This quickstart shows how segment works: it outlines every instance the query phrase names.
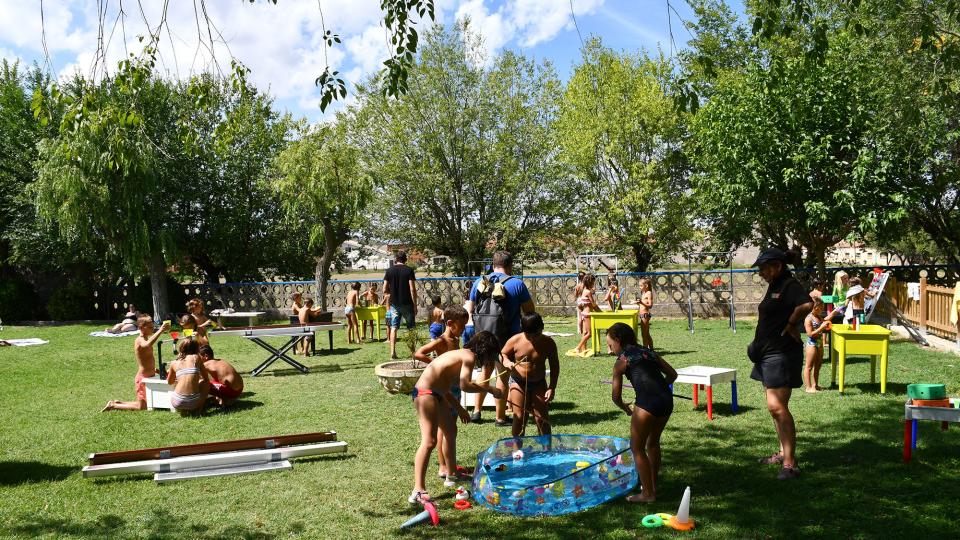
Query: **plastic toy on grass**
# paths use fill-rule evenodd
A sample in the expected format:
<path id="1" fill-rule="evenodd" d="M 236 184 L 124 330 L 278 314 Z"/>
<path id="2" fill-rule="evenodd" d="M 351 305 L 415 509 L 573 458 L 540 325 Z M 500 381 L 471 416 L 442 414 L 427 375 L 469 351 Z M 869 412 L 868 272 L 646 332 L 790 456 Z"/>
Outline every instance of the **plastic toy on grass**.
<path id="1" fill-rule="evenodd" d="M 424 510 L 415 516 L 403 523 L 400 527 L 401 529 L 409 527 L 429 520 L 434 527 L 439 524 L 439 516 L 434 503 L 427 501 L 423 503 Z"/>
<path id="2" fill-rule="evenodd" d="M 683 531 L 688 531 L 693 529 L 695 525 L 693 520 L 689 516 L 691 490 L 689 486 L 684 491 L 678 511 L 676 515 L 667 520 L 664 520 L 664 524 L 676 530 Z"/>
<path id="3" fill-rule="evenodd" d="M 635 487 L 638 480 L 630 449 L 630 440 L 618 437 L 583 435 L 552 435 L 501 439 L 479 454 L 473 484 L 474 501 L 497 511 L 523 516 L 560 515 L 584 510 L 624 495 Z M 521 450 L 525 458 L 514 462 L 513 454 Z"/>

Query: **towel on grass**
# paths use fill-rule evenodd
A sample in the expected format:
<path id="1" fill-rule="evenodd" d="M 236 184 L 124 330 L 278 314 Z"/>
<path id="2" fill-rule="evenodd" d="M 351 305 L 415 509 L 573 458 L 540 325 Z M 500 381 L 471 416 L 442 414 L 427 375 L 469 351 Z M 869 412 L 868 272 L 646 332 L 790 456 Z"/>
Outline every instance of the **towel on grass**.
<path id="1" fill-rule="evenodd" d="M 95 337 L 111 337 L 109 338 L 132 336 L 139 334 L 139 330 L 134 330 L 128 332 L 118 333 L 114 333 L 103 331 L 98 331 L 92 332 L 88 335 Z"/>
<path id="2" fill-rule="evenodd" d="M 36 338 L 27 338 L 23 339 L 6 339 L 0 340 L 4 343 L 9 345 L 20 346 L 41 345 L 49 343 L 49 341 Z"/>

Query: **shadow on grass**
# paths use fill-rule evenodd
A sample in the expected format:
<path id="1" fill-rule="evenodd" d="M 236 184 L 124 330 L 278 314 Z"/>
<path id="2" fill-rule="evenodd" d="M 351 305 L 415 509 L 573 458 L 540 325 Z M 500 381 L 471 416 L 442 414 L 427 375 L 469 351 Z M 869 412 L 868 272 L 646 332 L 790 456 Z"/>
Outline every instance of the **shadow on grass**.
<path id="1" fill-rule="evenodd" d="M 574 424 L 587 424 L 608 421 L 625 415 L 621 410 L 609 410 L 596 412 L 590 411 L 560 412 L 555 414 L 551 411 L 550 417 L 551 423 L 555 429 L 559 426 Z"/>
<path id="2" fill-rule="evenodd" d="M 0 528 L 0 533 L 11 536 L 22 535 L 32 537 L 44 535 L 52 535 L 56 537 L 70 536 L 84 538 L 93 538 L 128 537 L 128 532 L 125 527 L 134 526 L 147 534 L 147 538 L 154 540 L 180 539 L 187 538 L 202 540 L 214 540 L 242 538 L 249 540 L 268 540 L 278 536 L 274 533 L 234 524 L 219 530 L 203 523 L 191 523 L 165 510 L 155 510 L 134 524 L 128 523 L 125 518 L 111 514 L 106 514 L 89 521 L 77 521 L 66 519 L 51 518 L 36 514 L 23 514 L 16 519 L 16 524 Z"/>
<path id="3" fill-rule="evenodd" d="M 233 403 L 225 407 L 220 407 L 215 405 L 206 410 L 206 416 L 215 416 L 228 414 L 250 410 L 263 406 L 262 402 L 244 399 L 245 393 Z"/>
<path id="4" fill-rule="evenodd" d="M 63 480 L 73 472 L 76 472 L 77 468 L 68 466 L 54 465 L 32 461 L 0 461 L 0 486 L 14 486 L 39 482 Z"/>

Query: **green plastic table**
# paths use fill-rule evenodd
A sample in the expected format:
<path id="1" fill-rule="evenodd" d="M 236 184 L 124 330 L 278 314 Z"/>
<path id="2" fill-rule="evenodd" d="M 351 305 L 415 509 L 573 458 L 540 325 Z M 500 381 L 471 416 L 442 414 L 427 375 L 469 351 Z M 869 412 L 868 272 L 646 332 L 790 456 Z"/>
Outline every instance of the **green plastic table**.
<path id="1" fill-rule="evenodd" d="M 600 353 L 601 341 L 600 331 L 607 329 L 616 323 L 621 322 L 626 324 L 632 328 L 635 333 L 637 332 L 638 318 L 638 310 L 620 310 L 616 311 L 609 311 L 591 312 L 589 316 L 591 328 L 592 348 L 594 354 Z"/>
<path id="2" fill-rule="evenodd" d="M 839 392 L 843 393 L 844 387 L 845 363 L 847 355 L 864 355 L 870 357 L 871 365 L 871 384 L 875 383 L 876 359 L 880 358 L 880 387 L 882 395 L 886 390 L 889 340 L 891 331 L 878 325 L 861 325 L 858 331 L 852 330 L 851 325 L 837 324 L 832 326 L 831 333 L 831 357 L 832 371 L 831 386 L 837 379 L 837 373 L 839 369 Z"/>
<path id="3" fill-rule="evenodd" d="M 372 306 L 366 307 L 356 306 L 355 313 L 362 330 L 362 338 L 366 340 L 366 331 L 362 321 L 373 321 L 376 328 L 377 336 L 377 341 L 382 340 L 381 327 L 381 323 L 385 323 L 385 318 L 386 308 L 383 306 Z"/>

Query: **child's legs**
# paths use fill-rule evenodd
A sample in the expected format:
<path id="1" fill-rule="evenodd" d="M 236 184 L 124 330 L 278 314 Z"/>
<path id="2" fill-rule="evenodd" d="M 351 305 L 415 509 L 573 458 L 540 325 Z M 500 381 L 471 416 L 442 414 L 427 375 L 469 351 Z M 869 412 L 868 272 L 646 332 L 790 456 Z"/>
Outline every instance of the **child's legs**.
<path id="1" fill-rule="evenodd" d="M 814 356 L 813 369 L 813 379 L 812 384 L 815 388 L 819 386 L 819 375 L 821 367 L 823 363 L 823 347 L 824 346 L 820 345 L 816 348 L 816 352 Z"/>
<path id="2" fill-rule="evenodd" d="M 518 384 L 511 382 L 509 386 L 509 390 L 508 401 L 513 415 L 512 430 L 512 436 L 517 437 L 522 434 L 526 420 L 527 413 L 524 409 L 524 405 L 525 395 L 522 388 Z"/>
<path id="3" fill-rule="evenodd" d="M 669 415 L 665 417 L 654 417 L 654 424 L 646 443 L 646 449 L 653 475 L 652 476 L 653 493 L 656 493 L 657 480 L 661 464 L 661 452 L 660 439 L 663 431 L 669 419 Z"/>
<path id="4" fill-rule="evenodd" d="M 811 377 L 815 360 L 816 348 L 805 344 L 804 348 L 805 362 L 802 376 L 804 384 L 807 389 L 811 389 L 814 387 L 814 383 Z"/>
<path id="5" fill-rule="evenodd" d="M 450 408 L 444 403 L 440 403 L 439 408 L 439 434 L 442 440 L 442 445 L 438 448 L 438 453 L 442 454 L 443 458 L 442 462 L 448 475 L 456 475 L 457 471 L 456 448 L 457 427 L 456 420 Z"/>
<path id="6" fill-rule="evenodd" d="M 649 457 L 646 451 L 646 447 L 650 434 L 654 430 L 656 418 L 644 409 L 635 406 L 631 421 L 631 449 L 635 462 L 635 466 L 639 476 L 643 492 L 648 495 L 655 496 L 655 489 L 653 481 L 653 471 Z"/>
<path id="7" fill-rule="evenodd" d="M 413 399 L 418 413 L 418 419 L 421 436 L 421 443 L 415 455 L 414 468 L 414 489 L 418 491 L 425 491 L 425 481 L 426 469 L 429 462 L 430 454 L 437 444 L 438 418 L 440 406 L 439 400 L 432 396 L 423 396 Z"/>
<path id="8" fill-rule="evenodd" d="M 534 418 L 540 435 L 552 435 L 552 430 L 549 415 L 549 408 L 544 395 L 543 391 L 531 395 L 532 401 L 532 406 Z"/>
<path id="9" fill-rule="evenodd" d="M 437 442 L 437 449 L 438 453 L 437 456 L 438 460 L 439 474 L 443 476 L 450 474 L 450 471 L 447 465 L 445 457 L 446 452 L 445 448 L 446 444 L 446 438 L 441 428 L 438 433 Z"/>
<path id="10" fill-rule="evenodd" d="M 147 405 L 145 399 L 143 400 L 125 402 L 127 401 L 113 401 L 109 402 L 105 410 L 147 410 Z"/>
<path id="11" fill-rule="evenodd" d="M 640 324 L 643 346 L 652 349 L 653 347 L 653 341 L 652 337 L 650 333 L 650 319 L 646 317 L 641 317 L 639 321 Z"/>
<path id="12" fill-rule="evenodd" d="M 586 343 L 590 340 L 591 336 L 591 331 L 589 321 L 585 317 L 584 322 L 585 328 L 581 332 L 582 336 L 581 340 L 578 344 L 576 349 L 579 351 L 586 350 Z"/>
<path id="13" fill-rule="evenodd" d="M 496 366 L 491 363 L 487 363 L 482 369 L 479 381 L 485 380 L 490 378 Z M 487 393 L 485 392 L 480 392 L 476 394 L 476 399 L 474 407 L 474 413 L 480 413 L 482 409 L 482 404 L 486 397 Z"/>

